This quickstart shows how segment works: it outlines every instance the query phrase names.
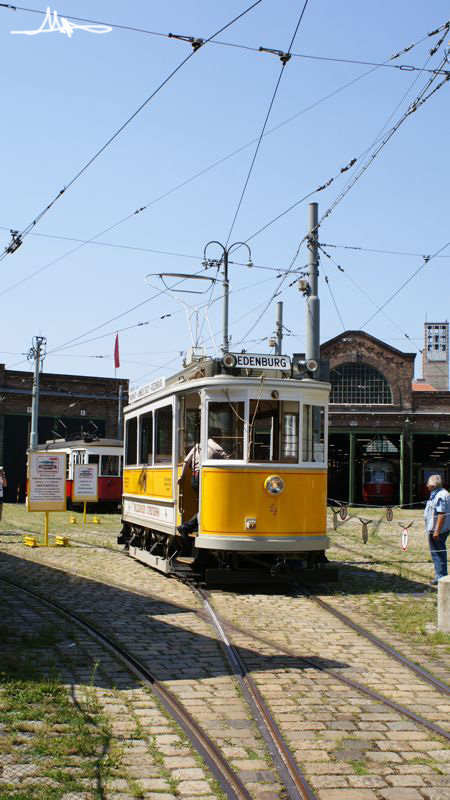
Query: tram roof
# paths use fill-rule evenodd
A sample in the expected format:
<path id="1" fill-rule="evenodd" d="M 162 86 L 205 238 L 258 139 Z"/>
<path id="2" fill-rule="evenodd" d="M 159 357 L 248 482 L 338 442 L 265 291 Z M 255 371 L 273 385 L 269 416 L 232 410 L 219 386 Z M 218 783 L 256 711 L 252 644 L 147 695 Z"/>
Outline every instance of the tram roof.
<path id="1" fill-rule="evenodd" d="M 103 447 L 114 447 L 123 449 L 123 441 L 121 440 L 103 438 L 95 439 L 88 438 L 68 439 L 54 439 L 46 441 L 45 444 L 38 445 L 38 450 L 50 450 L 73 449 L 81 449 Z"/>
<path id="2" fill-rule="evenodd" d="M 166 396 L 187 391 L 192 385 L 192 389 L 200 389 L 206 386 L 214 387 L 226 384 L 230 388 L 234 383 L 236 388 L 240 385 L 260 385 L 262 376 L 272 386 L 283 387 L 294 384 L 309 390 L 320 389 L 330 390 L 330 384 L 325 381 L 320 381 L 297 374 L 291 375 L 291 368 L 284 370 L 280 369 L 248 368 L 226 368 L 223 364 L 221 359 L 214 359 L 206 357 L 187 365 L 179 371 L 166 379 L 158 379 L 150 384 L 135 390 L 138 396 L 127 405 L 124 410 L 128 411 L 158 400 Z M 133 398 L 133 391 L 129 391 L 129 397 Z"/>

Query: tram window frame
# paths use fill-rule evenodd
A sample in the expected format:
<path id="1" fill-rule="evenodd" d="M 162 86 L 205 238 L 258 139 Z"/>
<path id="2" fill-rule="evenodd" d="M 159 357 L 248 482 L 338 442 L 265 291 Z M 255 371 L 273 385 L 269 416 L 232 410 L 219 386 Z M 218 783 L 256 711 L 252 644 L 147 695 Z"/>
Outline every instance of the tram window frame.
<path id="1" fill-rule="evenodd" d="M 262 398 L 258 399 L 249 397 L 249 411 L 248 462 L 253 463 L 299 464 L 300 422 L 300 406 L 299 401 L 287 398 L 282 399 Z M 268 445 L 261 442 L 257 443 L 256 437 L 258 433 L 257 424 L 265 419 L 271 419 L 270 431 L 259 430 L 261 436 L 269 436 Z M 287 422 L 288 417 L 295 419 L 294 428 L 293 454 L 288 455 Z M 263 447 L 270 449 L 265 458 L 260 452 Z M 259 448 L 258 454 L 254 455 L 257 447 Z"/>
<path id="2" fill-rule="evenodd" d="M 184 459 L 195 444 L 200 442 L 201 432 L 202 408 L 201 395 L 197 392 L 191 392 L 179 398 L 178 459 L 181 464 Z"/>
<path id="3" fill-rule="evenodd" d="M 103 477 L 119 477 L 120 473 L 120 456 L 117 454 L 101 454 L 101 464 L 100 475 Z M 117 459 L 115 471 L 111 472 L 109 471 L 105 471 L 104 463 L 105 461 L 108 465 L 111 464 L 111 459 Z"/>
<path id="4" fill-rule="evenodd" d="M 246 430 L 246 422 L 245 411 L 246 405 L 244 399 L 234 400 L 210 399 L 207 405 L 207 413 L 206 428 L 207 439 L 213 439 L 227 454 L 227 458 L 231 461 L 244 462 Z M 232 421 L 231 430 L 231 436 L 226 430 L 230 431 L 230 427 L 223 423 L 218 415 L 225 412 L 229 413 L 229 417 Z M 225 435 L 218 436 L 217 434 L 213 435 L 213 431 L 217 428 L 221 429 Z M 212 413 L 216 416 L 212 418 Z"/>
<path id="5" fill-rule="evenodd" d="M 154 425 L 154 464 L 159 466 L 161 465 L 172 464 L 174 453 L 173 433 L 174 429 L 174 411 L 172 403 L 168 404 L 166 403 L 153 410 L 154 416 L 153 427 Z M 164 433 L 164 429 L 160 422 L 161 418 L 164 422 L 163 414 L 167 414 L 166 421 L 170 421 L 165 434 L 165 443 L 170 446 L 170 451 L 161 452 L 160 448 L 163 443 L 160 438 L 160 432 Z"/>
<path id="6" fill-rule="evenodd" d="M 301 415 L 302 422 L 301 429 L 302 453 L 302 463 L 326 464 L 326 409 L 325 405 L 314 403 L 303 403 Z M 318 412 L 319 425 L 318 428 L 313 416 L 315 412 Z M 315 434 L 320 434 L 317 440 Z"/>
<path id="7" fill-rule="evenodd" d="M 125 466 L 137 466 L 138 446 L 138 418 L 136 415 L 125 420 Z M 132 430 L 130 435 L 130 428 L 136 428 Z"/>
<path id="8" fill-rule="evenodd" d="M 150 410 L 139 415 L 139 435 L 138 439 L 139 443 L 139 454 L 138 452 L 139 459 L 138 463 L 142 465 L 149 466 L 153 465 L 154 443 L 153 439 L 155 426 L 153 415 L 153 410 Z M 150 419 L 150 436 L 146 435 L 146 441 L 147 445 L 145 449 L 148 450 L 144 458 L 144 440 L 145 422 Z"/>

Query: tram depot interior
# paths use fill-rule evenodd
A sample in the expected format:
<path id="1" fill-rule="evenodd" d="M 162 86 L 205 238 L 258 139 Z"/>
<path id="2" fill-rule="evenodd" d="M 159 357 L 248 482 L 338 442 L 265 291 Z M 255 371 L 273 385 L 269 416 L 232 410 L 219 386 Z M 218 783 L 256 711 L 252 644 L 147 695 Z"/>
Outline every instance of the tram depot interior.
<path id="1" fill-rule="evenodd" d="M 328 498 L 357 503 L 402 504 L 417 503 L 425 498 L 424 489 L 428 475 L 438 471 L 447 484 L 450 449 L 450 393 L 448 389 L 448 322 L 431 323 L 425 322 L 422 354 L 422 378 L 414 379 L 415 353 L 404 352 L 362 331 L 346 331 L 321 345 L 321 358 L 329 360 L 331 391 L 329 414 L 329 457 Z M 79 433 L 116 438 L 118 391 L 120 383 L 126 393 L 128 386 L 127 380 L 53 374 L 44 372 L 41 377 L 39 431 L 39 443 L 44 442 L 52 436 Z M 0 363 L 0 460 L 8 476 L 8 487 L 5 493 L 5 502 L 23 501 L 26 483 L 26 450 L 30 426 L 32 373 L 6 369 Z"/>

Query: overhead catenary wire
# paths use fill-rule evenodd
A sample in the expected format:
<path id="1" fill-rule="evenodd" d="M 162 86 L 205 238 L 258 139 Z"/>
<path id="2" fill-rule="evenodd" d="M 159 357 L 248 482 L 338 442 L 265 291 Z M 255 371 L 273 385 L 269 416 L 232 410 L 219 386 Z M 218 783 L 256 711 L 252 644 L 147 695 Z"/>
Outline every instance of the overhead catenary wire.
<path id="1" fill-rule="evenodd" d="M 344 332 L 346 329 L 343 319 L 332 290 L 328 276 L 322 264 L 322 270 L 324 274 L 325 281 L 329 291 L 333 303 Z"/>
<path id="2" fill-rule="evenodd" d="M 392 299 L 398 295 L 406 285 L 410 283 L 413 279 L 427 264 L 444 250 L 450 246 L 450 241 L 449 241 L 433 254 L 425 257 L 422 264 L 413 273 L 407 280 L 403 282 L 399 288 L 391 295 L 389 297 L 366 321 L 361 327 L 361 331 L 371 322 L 378 313 L 384 309 L 384 307 L 390 303 Z"/>
<path id="3" fill-rule="evenodd" d="M 136 213 L 136 212 L 135 211 L 135 213 Z"/>
<path id="4" fill-rule="evenodd" d="M 378 144 L 375 150 L 370 157 L 362 166 L 345 189 L 341 191 L 337 197 L 321 217 L 316 228 L 319 229 L 324 220 L 328 217 L 375 159 L 390 139 L 409 116 L 428 101 L 437 91 L 443 87 L 450 77 L 450 73 L 431 91 L 431 86 L 438 76 L 434 75 L 430 78 L 414 100 L 396 123 L 391 128 Z M 298 204 L 317 192 L 326 188 L 336 179 L 335 175 L 320 187 L 302 198 L 260 229 L 253 236 L 257 235 L 294 208 Z M 264 309 L 252 326 L 246 333 L 246 338 L 258 324 L 277 295 L 279 290 L 288 277 L 286 273 Z M 302 245 L 307 240 L 307 234 L 301 239 L 291 263 L 292 269 L 297 259 Z M 346 171 L 356 163 L 359 158 L 354 158 L 341 172 Z M 440 38 L 437 47 L 441 46 L 444 37 Z M 446 23 L 445 27 L 447 31 L 450 27 L 450 23 Z M 249 237 L 244 241 L 248 242 L 253 237 Z M 445 57 L 441 63 L 447 62 Z M 362 155 L 365 156 L 368 150 Z"/>
<path id="5" fill-rule="evenodd" d="M 342 249 L 358 251 L 381 254 L 394 255 L 413 257 L 420 257 L 425 258 L 427 255 L 419 252 L 399 251 L 395 251 L 383 249 L 370 248 L 353 245 L 344 245 L 332 243 L 321 243 L 322 247 L 329 248 Z M 436 258 L 450 258 L 450 255 L 440 255 Z"/>
<path id="6" fill-rule="evenodd" d="M 325 249 L 325 245 L 319 244 L 319 248 L 324 256 L 328 258 L 337 268 L 371 303 L 377 309 L 376 313 L 380 312 L 397 330 L 403 334 L 403 337 L 407 339 L 419 354 L 423 354 L 424 348 L 419 347 L 415 342 L 424 340 L 419 340 L 412 337 L 401 328 L 396 321 L 385 312 L 382 307 L 377 304 L 370 295 L 349 276 L 347 271 L 328 254 Z M 446 375 L 446 372 L 436 363 L 435 365 L 437 369 L 442 375 Z M 418 269 L 420 270 L 430 258 L 429 256 L 423 256 L 425 263 Z M 409 282 L 410 278 L 405 284 Z"/>
<path id="7" fill-rule="evenodd" d="M 191 182 L 258 141 L 254 139 L 233 151 L 174 187 L 133 211 L 84 242 L 80 244 L 26 276 L 19 281 L 0 292 L 1 296 L 11 291 L 69 256 L 87 244 L 93 243 L 96 239 L 146 210 L 153 205 Z M 318 100 L 267 131 L 263 135 L 267 136 L 328 99 L 376 71 L 380 67 L 376 66 Z M 252 235 L 247 241 L 256 236 L 309 197 L 327 187 L 336 178 L 332 178 L 317 189 L 307 194 Z M 406 52 L 429 37 L 434 35 L 444 29 L 445 25 L 430 33 L 414 44 L 407 47 L 390 57 L 385 63 L 396 58 L 404 52 Z M 344 167 L 341 172 L 349 168 Z"/>
<path id="8" fill-rule="evenodd" d="M 182 313 L 182 311 L 178 310 L 160 315 L 150 320 L 138 323 L 118 329 L 117 327 L 112 330 L 98 336 L 87 339 L 83 338 L 94 332 L 100 328 L 117 321 L 117 319 L 155 299 L 166 293 L 164 289 L 154 295 L 129 309 L 101 324 L 78 336 L 62 344 L 55 347 L 48 351 L 49 356 L 71 347 L 78 346 L 102 339 L 110 336 L 114 336 L 119 333 L 150 324 Z M 241 287 L 240 289 L 230 290 L 230 294 L 236 294 L 244 291 L 253 290 L 255 286 L 261 285 L 277 278 L 271 277 L 245 287 Z M 8 366 L 8 369 L 12 369 L 26 362 L 26 359 Z M 182 283 L 187 279 L 179 280 L 176 285 Z M 203 269 L 193 275 L 197 275 L 204 271 Z M 246 312 L 245 316 L 251 312 Z"/>
<path id="9" fill-rule="evenodd" d="M 103 21 L 71 15 L 66 13 L 64 19 L 109 27 L 114 29 L 149 35 L 156 37 L 186 41 L 193 45 L 204 40 L 201 36 L 178 36 L 174 34 L 151 30 L 140 27 L 107 21 Z M 434 70 L 426 70 L 415 65 L 405 64 L 393 64 L 347 58 L 333 57 L 291 52 L 291 58 L 309 59 L 328 62 L 381 67 L 386 67 L 407 72 L 416 71 L 434 72 Z M 267 48 L 253 46 L 240 43 L 222 41 L 214 39 L 211 44 L 244 50 L 261 54 L 261 52 L 277 52 L 277 48 Z M 0 7 L 14 11 L 21 11 L 45 16 L 48 12 L 37 9 L 4 3 L 0 3 Z M 392 56 L 391 60 L 395 59 L 408 52 L 431 36 L 439 32 L 440 27 Z"/>
<path id="10" fill-rule="evenodd" d="M 147 210 L 157 203 L 169 196 L 241 152 L 255 143 L 258 139 L 253 139 L 243 145 L 199 171 L 152 200 L 137 208 L 87 240 L 81 240 L 80 244 L 25 276 L 14 284 L 0 291 L 0 296 L 6 294 L 60 262 L 88 244 L 94 244 L 96 239 L 114 229 Z M 275 126 L 265 131 L 264 137 L 270 135 L 291 122 L 352 85 L 377 71 L 378 67 L 374 67 L 336 89 L 288 118 Z M 252 236 L 257 235 L 276 220 L 275 219 Z M 291 209 L 289 209 L 279 216 L 281 217 Z M 38 236 L 34 231 L 31 235 Z M 315 193 L 311 192 L 307 197 Z"/>
<path id="11" fill-rule="evenodd" d="M 15 231 L 12 235 L 12 239 L 10 243 L 0 255 L 0 261 L 7 256 L 10 252 L 14 252 L 18 246 L 18 242 L 22 243 L 24 238 L 36 225 L 51 208 L 84 173 L 122 132 L 153 99 L 161 90 L 198 51 L 200 48 L 193 48 L 191 52 L 185 57 L 126 120 L 102 146 L 82 167 L 40 212 L 36 216 L 27 226 L 20 231 Z M 231 20 L 202 42 L 201 47 L 207 44 L 215 37 L 228 28 L 260 4 L 263 0 L 254 0 L 254 2 L 242 12 Z"/>
<path id="12" fill-rule="evenodd" d="M 32 233 L 32 236 L 68 241 L 78 242 L 84 244 L 90 244 L 121 249 L 128 249 L 134 251 L 142 252 L 201 261 L 204 259 L 204 255 L 197 255 L 136 246 L 119 243 L 109 242 L 98 242 L 91 239 L 87 240 L 71 237 L 52 234 Z M 283 272 L 289 268 L 256 264 L 252 261 L 252 268 L 277 272 Z M 248 266 L 247 262 L 242 262 L 229 260 L 229 264 L 234 264 L 240 266 Z M 11 230 L 6 226 L 0 226 L 0 230 Z"/>
<path id="13" fill-rule="evenodd" d="M 282 64 L 269 104 L 263 124 L 249 168 L 239 200 L 232 221 L 228 234 L 226 242 L 226 246 L 228 246 L 246 191 L 266 128 L 284 72 L 287 64 L 290 59 L 290 53 L 305 12 L 309 0 L 305 0 L 304 4 L 295 28 L 287 53 L 281 53 L 280 58 Z"/>
<path id="14" fill-rule="evenodd" d="M 326 245 L 319 243 L 318 246 L 322 254 L 336 266 L 340 273 L 344 274 L 347 280 L 373 305 L 382 313 L 384 317 L 402 333 L 404 337 L 413 343 L 413 339 L 385 312 L 381 310 L 379 306 L 369 294 L 349 275 L 347 270 L 335 261 L 325 249 Z"/>

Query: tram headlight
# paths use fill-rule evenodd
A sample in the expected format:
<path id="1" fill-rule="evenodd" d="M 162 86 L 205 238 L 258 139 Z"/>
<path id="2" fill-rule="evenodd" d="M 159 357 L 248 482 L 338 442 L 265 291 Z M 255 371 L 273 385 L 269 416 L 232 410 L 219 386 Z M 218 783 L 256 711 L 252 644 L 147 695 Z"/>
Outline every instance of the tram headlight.
<path id="1" fill-rule="evenodd" d="M 272 476 L 267 477 L 264 483 L 264 487 L 267 492 L 274 495 L 278 495 L 282 493 L 285 487 L 285 483 L 283 479 L 279 476 L 275 475 L 270 475 Z"/>

